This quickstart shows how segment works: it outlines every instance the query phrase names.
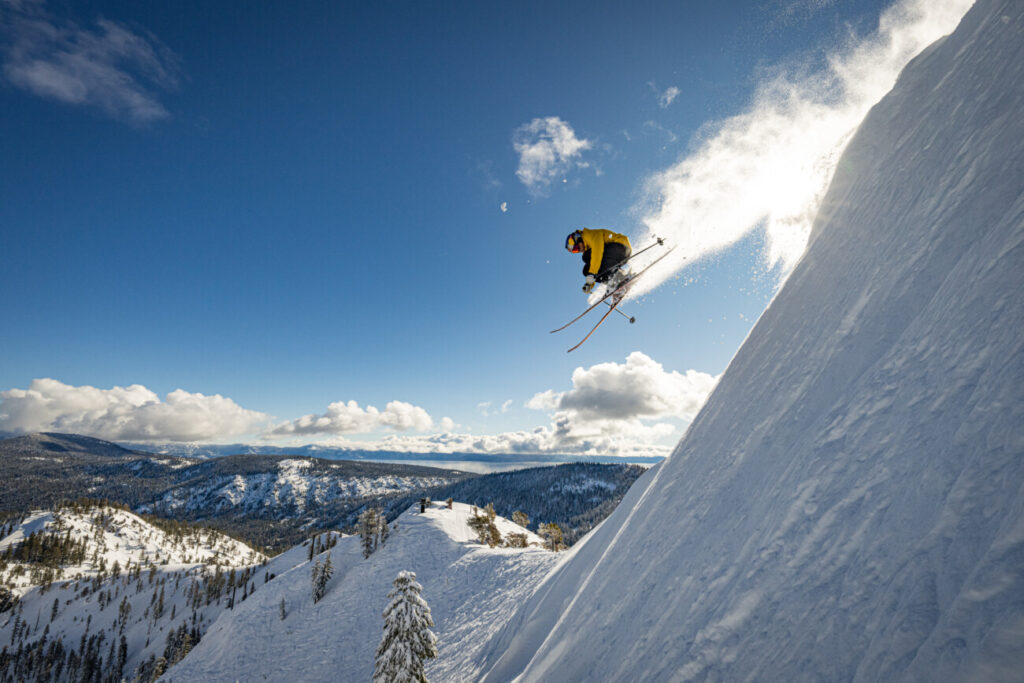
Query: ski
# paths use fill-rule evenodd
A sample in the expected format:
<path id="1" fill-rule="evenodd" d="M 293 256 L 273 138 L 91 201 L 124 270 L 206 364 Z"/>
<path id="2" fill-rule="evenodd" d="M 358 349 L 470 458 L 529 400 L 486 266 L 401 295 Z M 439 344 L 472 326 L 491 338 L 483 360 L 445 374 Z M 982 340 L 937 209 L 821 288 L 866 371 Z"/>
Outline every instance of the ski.
<path id="1" fill-rule="evenodd" d="M 609 304 L 609 310 L 602 315 L 602 316 L 594 326 L 577 344 L 570 348 L 567 352 L 571 352 L 580 347 L 601 325 L 609 316 L 613 311 L 617 310 L 617 307 L 621 299 Z"/>
<path id="2" fill-rule="evenodd" d="M 634 280 L 673 251 L 675 247 L 673 246 L 667 251 L 637 273 L 630 277 L 614 289 L 608 291 L 597 301 L 577 316 L 562 326 L 549 332 L 553 333 L 560 331 L 568 327 L 586 315 L 619 292 L 625 295 L 626 289 Z M 644 251 L 656 245 L 651 245 L 640 252 Z"/>
<path id="3" fill-rule="evenodd" d="M 620 291 L 629 284 L 642 272 L 670 254 L 675 247 L 670 247 L 668 251 L 658 257 L 642 270 L 627 280 L 621 285 L 612 290 L 608 290 L 600 299 L 596 301 L 584 311 L 571 319 L 568 323 L 559 328 L 552 330 L 551 334 L 561 331 L 578 321 L 582 317 L 599 306 L 606 301 L 616 292 Z M 664 245 L 666 241 L 659 237 L 655 243 L 642 249 L 635 254 L 633 254 L 620 265 L 628 263 L 633 259 L 648 250 L 659 245 Z"/>
<path id="4" fill-rule="evenodd" d="M 630 280 L 626 280 L 616 288 L 608 291 L 597 301 L 577 316 L 564 325 L 560 327 L 550 331 L 551 334 L 562 330 L 568 327 L 580 319 L 605 302 L 617 292 L 621 290 Z"/>

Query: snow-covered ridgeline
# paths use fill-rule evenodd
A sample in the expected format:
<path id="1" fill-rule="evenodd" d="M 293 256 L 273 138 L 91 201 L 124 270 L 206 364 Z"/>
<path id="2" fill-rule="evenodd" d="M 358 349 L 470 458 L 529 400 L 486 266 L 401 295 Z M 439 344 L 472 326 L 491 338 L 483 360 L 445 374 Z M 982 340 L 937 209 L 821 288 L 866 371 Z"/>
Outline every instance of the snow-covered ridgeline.
<path id="1" fill-rule="evenodd" d="M 89 579 L 101 574 L 109 574 L 115 566 L 122 572 L 134 567 L 154 565 L 172 569 L 202 565 L 236 567 L 257 564 L 265 560 L 264 556 L 238 541 L 213 530 L 183 527 L 180 533 L 169 533 L 150 524 L 133 513 L 117 508 L 98 506 L 87 508 L 66 507 L 55 511 L 34 511 L 0 540 L 0 558 L 4 556 L 34 535 L 81 544 L 81 551 L 74 554 L 82 559 L 76 563 L 55 565 L 49 580 Z M 6 585 L 17 593 L 23 593 L 39 584 L 40 571 L 30 572 L 31 563 L 11 559 L 5 561 L 0 573 L 0 585 Z"/>
<path id="2" fill-rule="evenodd" d="M 613 515 L 586 538 L 482 653 L 488 681 L 837 680 L 1019 681 L 1024 660 L 1024 296 L 1024 4 L 1016 0 L 979 0 L 952 35 L 933 44 L 907 66 L 893 91 L 872 110 L 845 151 L 818 218 L 807 252 L 748 338 L 673 455 L 636 484 Z"/>
<path id="3" fill-rule="evenodd" d="M 148 680 L 187 654 L 222 613 L 238 608 L 281 573 L 307 560 L 307 548 L 300 546 L 271 560 L 216 532 L 167 533 L 122 510 L 93 508 L 85 514 L 65 511 L 30 514 L 3 542 L 4 551 L 22 544 L 32 534 L 46 534 L 55 540 L 82 538 L 87 544 L 86 560 L 79 566 L 65 566 L 64 579 L 22 590 L 19 602 L 0 614 L 0 642 L 7 657 L 0 657 L 0 675 L 15 680 L 35 680 L 40 677 L 55 681 L 82 680 L 90 670 L 125 680 Z M 325 546 L 341 537 L 336 534 L 323 534 L 319 542 Z"/>
<path id="4" fill-rule="evenodd" d="M 322 600 L 314 604 L 311 593 L 310 563 L 306 562 L 282 574 L 214 624 L 191 654 L 168 673 L 173 680 L 231 681 L 240 680 L 296 681 L 369 680 L 374 670 L 374 653 L 382 635 L 382 616 L 393 579 L 403 570 L 414 571 L 423 587 L 422 596 L 431 608 L 439 643 L 439 658 L 428 663 L 427 676 L 430 680 L 472 680 L 481 674 L 474 661 L 489 635 L 502 626 L 516 608 L 533 591 L 561 555 L 534 547 L 524 549 L 492 548 L 480 545 L 468 524 L 472 507 L 456 502 L 450 511 L 443 503 L 435 503 L 420 515 L 418 506 L 400 515 L 386 544 L 364 559 L 359 537 L 343 537 L 330 552 L 334 573 Z M 501 534 L 526 533 L 530 543 L 541 545 L 541 538 L 500 517 L 495 520 Z M 287 615 L 280 619 L 282 601 Z"/>
<path id="5" fill-rule="evenodd" d="M 365 476 L 341 477 L 329 470 L 312 472 L 309 460 L 289 459 L 278 463 L 277 472 L 270 472 L 217 477 L 198 486 L 186 485 L 167 492 L 151 509 L 166 512 L 202 510 L 215 512 L 230 508 L 248 511 L 287 508 L 303 511 L 338 500 L 355 499 L 378 496 L 448 484 L 450 479 L 442 477 L 404 476 Z"/>

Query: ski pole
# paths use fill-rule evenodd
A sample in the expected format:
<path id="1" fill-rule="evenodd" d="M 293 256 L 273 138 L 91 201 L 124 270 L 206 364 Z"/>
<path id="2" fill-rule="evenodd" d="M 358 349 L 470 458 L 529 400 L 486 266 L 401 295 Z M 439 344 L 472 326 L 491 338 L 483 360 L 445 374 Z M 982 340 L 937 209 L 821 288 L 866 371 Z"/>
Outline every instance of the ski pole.
<path id="1" fill-rule="evenodd" d="M 632 324 L 636 321 L 635 317 L 628 315 L 616 307 L 612 309 L 624 317 Z M 607 301 L 606 302 L 609 306 L 613 305 Z"/>

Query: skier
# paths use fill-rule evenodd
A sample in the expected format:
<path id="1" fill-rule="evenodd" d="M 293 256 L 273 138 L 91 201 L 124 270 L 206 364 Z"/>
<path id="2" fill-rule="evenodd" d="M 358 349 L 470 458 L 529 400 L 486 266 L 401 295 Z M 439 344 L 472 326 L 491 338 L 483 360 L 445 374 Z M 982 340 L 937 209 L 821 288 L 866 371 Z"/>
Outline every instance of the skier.
<path id="1" fill-rule="evenodd" d="M 609 288 L 617 287 L 628 277 L 627 268 L 623 268 L 623 263 L 630 258 L 633 251 L 627 236 L 604 229 L 592 229 L 584 228 L 575 231 L 567 236 L 566 249 L 571 253 L 581 253 L 584 265 L 583 274 L 587 277 L 583 289 L 584 293 L 590 293 L 596 283 L 607 284 Z"/>

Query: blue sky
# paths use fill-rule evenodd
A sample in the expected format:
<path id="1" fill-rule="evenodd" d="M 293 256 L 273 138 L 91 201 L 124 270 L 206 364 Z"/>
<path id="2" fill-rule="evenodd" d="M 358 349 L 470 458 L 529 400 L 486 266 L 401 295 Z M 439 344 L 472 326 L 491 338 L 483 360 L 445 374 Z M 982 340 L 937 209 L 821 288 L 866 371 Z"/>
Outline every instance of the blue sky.
<path id="1" fill-rule="evenodd" d="M 817 202 L 848 134 L 912 54 L 953 27 L 966 2 L 904 3 L 886 31 L 876 32 L 885 3 L 872 0 L 754 0 L 730 2 L 387 3 L 64 3 L 0 0 L 3 69 L 0 87 L 0 242 L 3 252 L 0 429 L 15 432 L 52 428 L 121 440 L 325 442 L 390 448 L 614 453 L 665 452 L 679 437 L 803 248 Z M 658 233 L 680 246 L 624 308 L 639 319 L 634 326 L 614 317 L 577 352 L 565 353 L 589 328 L 585 321 L 557 335 L 547 333 L 586 307 L 579 260 L 561 248 L 566 234 L 580 225 L 627 232 L 639 248 Z"/>

